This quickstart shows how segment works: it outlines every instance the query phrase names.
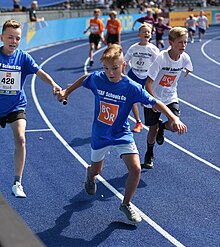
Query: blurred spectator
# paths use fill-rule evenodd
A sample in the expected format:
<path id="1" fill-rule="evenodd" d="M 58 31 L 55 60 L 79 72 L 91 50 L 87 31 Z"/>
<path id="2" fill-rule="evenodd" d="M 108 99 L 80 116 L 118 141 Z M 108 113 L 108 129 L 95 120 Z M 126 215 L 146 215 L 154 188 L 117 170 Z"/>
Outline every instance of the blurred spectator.
<path id="1" fill-rule="evenodd" d="M 65 1 L 63 5 L 65 10 L 70 10 L 71 8 L 70 0 L 66 1 Z"/>
<path id="2" fill-rule="evenodd" d="M 121 5 L 119 14 L 126 14 L 125 8 L 124 5 Z"/>
<path id="3" fill-rule="evenodd" d="M 31 22 L 42 21 L 44 21 L 44 17 L 40 18 L 37 18 L 37 14 L 36 14 L 38 7 L 38 2 L 36 1 L 32 1 L 30 10 L 29 11 L 29 18 Z"/>
<path id="4" fill-rule="evenodd" d="M 13 0 L 13 11 L 17 12 L 22 11 L 26 11 L 26 8 L 20 4 L 20 0 Z"/>

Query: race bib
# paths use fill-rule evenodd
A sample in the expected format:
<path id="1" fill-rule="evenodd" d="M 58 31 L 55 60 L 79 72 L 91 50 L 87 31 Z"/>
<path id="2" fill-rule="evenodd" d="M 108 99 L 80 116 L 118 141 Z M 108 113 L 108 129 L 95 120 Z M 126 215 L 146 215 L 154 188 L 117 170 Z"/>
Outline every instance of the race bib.
<path id="1" fill-rule="evenodd" d="M 170 87 L 174 84 L 176 77 L 176 75 L 174 75 L 164 74 L 159 83 L 159 85 L 160 85 L 164 87 Z"/>
<path id="2" fill-rule="evenodd" d="M 98 120 L 108 125 L 112 125 L 114 122 L 118 114 L 118 110 L 119 106 L 117 105 L 111 104 L 104 102 L 101 101 L 100 104 L 100 112 L 98 118 Z"/>
<path id="3" fill-rule="evenodd" d="M 90 28 L 91 33 L 98 33 L 99 31 L 99 26 L 97 25 L 92 25 Z"/>
<path id="4" fill-rule="evenodd" d="M 18 92 L 16 91 L 20 91 L 21 87 L 21 72 L 17 72 L 0 71 L 0 94 L 13 95 L 14 95 Z"/>

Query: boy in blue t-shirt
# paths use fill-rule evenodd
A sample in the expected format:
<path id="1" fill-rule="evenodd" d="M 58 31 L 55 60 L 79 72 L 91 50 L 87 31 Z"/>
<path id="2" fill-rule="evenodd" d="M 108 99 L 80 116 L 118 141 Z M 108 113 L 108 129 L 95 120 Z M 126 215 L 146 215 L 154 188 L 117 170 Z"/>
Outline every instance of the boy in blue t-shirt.
<path id="1" fill-rule="evenodd" d="M 104 71 L 97 71 L 81 77 L 70 86 L 61 92 L 58 98 L 59 102 L 67 99 L 71 92 L 82 86 L 86 87 L 92 91 L 95 97 L 95 115 L 92 130 L 91 157 L 91 166 L 88 166 L 87 171 L 85 185 L 85 189 L 88 194 L 92 195 L 96 193 L 96 176 L 101 173 L 106 153 L 112 148 L 116 149 L 128 168 L 128 179 L 127 177 L 124 199 L 120 205 L 120 209 L 132 223 L 137 223 L 141 221 L 141 217 L 135 210 L 130 201 L 138 185 L 140 179 L 141 169 L 139 155 L 128 121 L 128 116 L 134 103 L 140 102 L 146 105 L 151 104 L 155 110 L 162 111 L 170 119 L 174 131 L 178 131 L 179 134 L 183 134 L 186 130 L 186 126 L 161 102 L 152 97 L 146 90 L 142 89 L 142 86 L 123 74 L 126 64 L 123 55 L 121 45 L 113 44 L 106 49 L 101 57 L 101 61 L 104 67 Z"/>
<path id="2" fill-rule="evenodd" d="M 40 68 L 29 54 L 19 49 L 18 48 L 21 38 L 21 24 L 15 20 L 8 20 L 3 24 L 1 39 L 3 45 L 0 49 L 0 127 L 4 128 L 8 122 L 10 124 L 13 132 L 15 145 L 14 160 L 15 171 L 14 184 L 12 188 L 13 194 L 17 197 L 26 197 L 21 184 L 26 155 L 26 143 L 25 139 L 26 119 L 25 111 L 27 103 L 27 99 L 24 91 L 24 87 L 26 76 L 30 74 L 36 74 L 44 81 L 50 84 L 53 88 L 53 94 L 56 95 L 61 89 L 53 80 L 49 75 Z"/>

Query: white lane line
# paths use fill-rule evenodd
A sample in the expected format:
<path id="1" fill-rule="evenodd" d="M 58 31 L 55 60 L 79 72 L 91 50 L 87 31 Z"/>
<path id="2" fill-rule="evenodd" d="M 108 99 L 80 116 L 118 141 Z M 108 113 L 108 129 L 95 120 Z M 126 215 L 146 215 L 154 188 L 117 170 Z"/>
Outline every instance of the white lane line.
<path id="1" fill-rule="evenodd" d="M 31 90 L 34 102 L 40 114 L 47 125 L 51 130 L 57 138 L 67 149 L 84 167 L 88 167 L 88 165 L 82 158 L 63 138 L 57 131 L 50 122 L 46 116 L 39 103 L 38 99 L 36 95 L 35 88 L 36 75 L 33 75 L 31 83 Z M 141 211 L 134 205 L 135 207 L 141 215 L 143 219 L 144 220 L 150 225 L 158 232 L 162 235 L 169 241 L 173 244 L 178 247 L 183 247 L 185 246 L 167 232 L 145 214 Z M 122 200 L 123 199 L 123 195 L 119 192 L 112 186 L 102 177 L 98 174 L 97 179 L 100 181 L 120 199 Z M 52 56 L 43 62 L 41 65 L 42 66 L 57 56 L 68 51 L 72 49 L 75 49 L 84 45 L 78 45 L 78 46 L 67 49 Z"/>
<path id="2" fill-rule="evenodd" d="M 179 101 L 191 107 L 191 108 L 195 108 L 194 109 L 203 113 L 209 116 L 217 119 L 220 120 L 220 117 L 211 113 L 210 113 L 206 111 L 191 104 L 181 99 L 179 99 Z"/>
<path id="3" fill-rule="evenodd" d="M 217 88 L 220 89 L 220 85 L 218 85 L 209 81 L 202 78 L 196 75 L 191 72 L 188 74 L 188 75 L 193 77 L 207 84 Z"/>
<path id="4" fill-rule="evenodd" d="M 27 132 L 48 132 L 52 130 L 50 129 L 35 129 L 31 130 L 32 129 L 24 131 Z"/>
<path id="5" fill-rule="evenodd" d="M 212 39 L 207 41 L 202 45 L 201 50 L 204 56 L 208 59 L 214 63 L 217 63 L 215 64 L 220 65 L 220 62 L 217 62 L 217 61 L 213 59 L 209 56 L 207 54 L 204 50 L 204 49 L 206 45 L 214 40 L 219 39 L 220 37 L 220 36 L 218 36 Z"/>
<path id="6" fill-rule="evenodd" d="M 192 157 L 206 165 L 214 169 L 219 172 L 220 172 L 220 167 L 218 167 L 218 166 L 211 163 L 191 152 L 182 147 L 177 144 L 166 138 L 165 139 L 166 143 L 167 142 L 176 148 Z M 133 117 L 129 115 L 129 119 L 136 123 L 136 121 Z M 149 128 L 143 124 L 143 128 L 147 130 L 149 130 Z"/>

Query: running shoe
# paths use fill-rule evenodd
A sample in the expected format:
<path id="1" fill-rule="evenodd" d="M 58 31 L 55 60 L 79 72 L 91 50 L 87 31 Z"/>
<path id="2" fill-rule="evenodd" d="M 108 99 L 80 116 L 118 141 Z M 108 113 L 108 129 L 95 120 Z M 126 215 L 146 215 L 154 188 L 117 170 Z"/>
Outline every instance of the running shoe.
<path id="1" fill-rule="evenodd" d="M 90 60 L 90 67 L 92 67 L 94 63 L 94 61 L 92 60 Z"/>
<path id="2" fill-rule="evenodd" d="M 12 192 L 15 197 L 25 198 L 26 196 L 26 195 L 23 190 L 23 187 L 20 182 L 16 182 L 16 184 L 12 186 Z"/>
<path id="3" fill-rule="evenodd" d="M 126 205 L 120 204 L 120 211 L 124 213 L 129 221 L 130 222 L 134 224 L 141 222 L 141 220 L 142 220 L 140 215 L 136 212 L 132 205 L 130 203 Z"/>
<path id="4" fill-rule="evenodd" d="M 93 195 L 96 193 L 97 187 L 96 183 L 95 181 L 91 181 L 88 176 L 88 168 L 87 168 L 85 181 L 84 185 L 85 191 L 88 193 L 86 194 Z"/>
<path id="5" fill-rule="evenodd" d="M 145 160 L 143 164 L 141 164 L 141 168 L 144 169 L 144 168 L 147 169 L 152 169 L 153 167 L 153 162 L 154 158 L 152 154 L 149 154 L 147 151 L 145 155 Z"/>
<path id="6" fill-rule="evenodd" d="M 162 124 L 162 120 L 159 120 L 159 129 L 157 134 L 156 139 L 158 145 L 162 145 L 164 141 L 164 128 Z"/>
<path id="7" fill-rule="evenodd" d="M 143 126 L 141 122 L 137 122 L 135 128 L 134 127 L 133 132 L 139 133 L 139 131 L 140 133 L 143 128 Z"/>

